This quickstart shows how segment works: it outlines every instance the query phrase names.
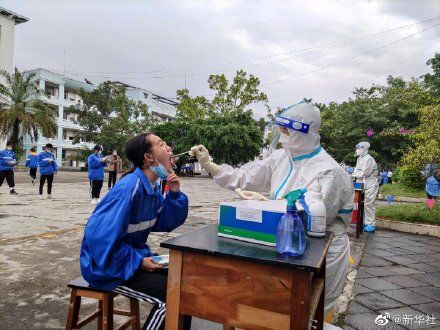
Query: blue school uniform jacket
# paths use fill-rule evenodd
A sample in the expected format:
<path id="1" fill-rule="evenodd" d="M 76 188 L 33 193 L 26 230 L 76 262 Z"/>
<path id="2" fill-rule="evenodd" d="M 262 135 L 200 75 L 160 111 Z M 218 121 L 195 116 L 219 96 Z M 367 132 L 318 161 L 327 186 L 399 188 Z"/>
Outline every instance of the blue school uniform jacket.
<path id="1" fill-rule="evenodd" d="M 104 168 L 107 164 L 105 162 L 101 162 L 102 156 L 94 153 L 89 156 L 87 160 L 88 168 L 88 176 L 89 180 L 93 181 L 94 180 L 104 180 Z"/>
<path id="2" fill-rule="evenodd" d="M 146 242 L 150 232 L 169 232 L 183 224 L 187 217 L 188 211 L 188 199 L 184 193 L 169 191 L 164 197 L 160 191 L 160 186 L 158 182 L 152 187 L 148 179 L 140 169 L 136 169 L 134 172 L 122 178 L 105 196 L 95 209 L 86 225 L 80 253 L 80 264 L 83 277 L 91 286 L 105 290 L 111 290 L 131 278 L 140 267 L 144 258 L 153 254 Z"/>
<path id="3" fill-rule="evenodd" d="M 41 175 L 52 175 L 59 170 L 58 169 L 58 168 L 54 154 L 52 152 L 42 151 L 38 156 L 38 164 L 39 170 Z"/>
<path id="4" fill-rule="evenodd" d="M 38 167 L 38 154 L 36 153 L 30 153 L 27 158 L 26 161 L 25 166 L 32 169 Z"/>
<path id="5" fill-rule="evenodd" d="M 426 191 L 430 196 L 437 197 L 440 195 L 440 182 L 432 175 L 428 177 L 427 180 L 425 188 Z"/>
<path id="6" fill-rule="evenodd" d="M 10 165 L 7 163 L 11 161 L 16 161 L 15 157 L 15 153 L 11 150 L 6 150 L 6 149 L 0 152 L 0 170 L 13 170 L 13 166 L 17 165 L 16 164 Z"/>

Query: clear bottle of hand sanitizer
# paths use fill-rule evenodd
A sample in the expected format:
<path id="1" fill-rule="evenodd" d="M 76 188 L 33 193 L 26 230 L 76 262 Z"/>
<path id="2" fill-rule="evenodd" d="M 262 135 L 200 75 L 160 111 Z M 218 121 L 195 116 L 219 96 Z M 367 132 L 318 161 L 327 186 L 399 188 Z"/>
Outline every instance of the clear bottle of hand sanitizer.
<path id="1" fill-rule="evenodd" d="M 286 213 L 282 217 L 279 222 L 276 234 L 276 247 L 279 253 L 294 256 L 300 256 L 304 253 L 306 246 L 306 236 L 304 227 L 301 219 L 297 213 L 295 202 L 298 198 L 302 197 L 306 190 L 304 189 L 299 189 L 289 193 L 284 196 L 288 201 Z"/>
<path id="2" fill-rule="evenodd" d="M 310 193 L 310 201 L 308 207 L 309 210 L 307 234 L 314 237 L 324 237 L 326 234 L 326 208 L 322 198 L 322 188 L 319 182 L 318 178 L 316 182 Z"/>

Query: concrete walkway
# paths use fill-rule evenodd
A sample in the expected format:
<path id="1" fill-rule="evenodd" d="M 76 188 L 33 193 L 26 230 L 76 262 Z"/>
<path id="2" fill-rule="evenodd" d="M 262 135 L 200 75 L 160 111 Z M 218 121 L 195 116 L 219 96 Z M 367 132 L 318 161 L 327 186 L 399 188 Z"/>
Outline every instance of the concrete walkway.
<path id="1" fill-rule="evenodd" d="M 368 234 L 364 252 L 356 275 L 354 289 L 354 298 L 350 303 L 346 313 L 344 329 L 409 329 L 440 328 L 440 238 L 424 236 L 383 230 L 379 230 L 374 234 Z M 386 325 L 376 325 L 375 320 L 381 314 L 387 317 Z"/>

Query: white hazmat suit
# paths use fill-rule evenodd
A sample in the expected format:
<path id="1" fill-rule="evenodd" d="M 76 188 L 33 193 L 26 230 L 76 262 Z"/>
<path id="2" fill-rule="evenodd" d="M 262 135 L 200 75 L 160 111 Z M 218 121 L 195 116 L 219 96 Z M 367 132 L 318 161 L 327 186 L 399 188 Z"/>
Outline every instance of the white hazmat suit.
<path id="1" fill-rule="evenodd" d="M 357 180 L 355 181 L 364 183 L 365 196 L 364 203 L 364 231 L 375 231 L 375 199 L 379 190 L 379 186 L 378 175 L 379 175 L 377 163 L 374 159 L 368 152 L 370 145 L 368 142 L 361 142 L 356 145 L 356 156 L 358 156 L 357 162 L 352 177 Z"/>
<path id="2" fill-rule="evenodd" d="M 202 167 L 211 173 L 216 183 L 223 188 L 232 189 L 237 188 L 261 192 L 269 192 L 272 199 L 281 199 L 283 195 L 295 189 L 312 186 L 318 177 L 322 188 L 323 199 L 326 207 L 327 220 L 327 229 L 335 234 L 328 252 L 326 260 L 325 314 L 332 309 L 343 288 L 350 251 L 349 239 L 346 233 L 346 227 L 350 224 L 354 195 L 354 190 L 350 177 L 339 165 L 320 145 L 320 138 L 319 131 L 321 124 L 320 110 L 308 103 L 302 102 L 287 109 L 277 119 L 283 120 L 292 125 L 292 129 L 284 129 L 280 139 L 283 149 L 276 150 L 268 158 L 250 162 L 238 168 L 225 164 L 220 166 L 210 161 L 209 152 L 202 146 L 197 146 L 192 149 L 192 153 L 196 155 Z M 309 197 L 306 192 L 306 203 Z"/>

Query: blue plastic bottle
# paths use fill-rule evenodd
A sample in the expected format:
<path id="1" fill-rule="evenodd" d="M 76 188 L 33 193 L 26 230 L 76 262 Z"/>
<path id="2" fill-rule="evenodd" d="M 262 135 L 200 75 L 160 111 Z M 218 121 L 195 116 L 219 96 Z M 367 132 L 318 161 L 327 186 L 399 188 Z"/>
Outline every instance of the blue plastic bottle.
<path id="1" fill-rule="evenodd" d="M 281 218 L 277 228 L 276 239 L 276 247 L 279 253 L 292 256 L 300 256 L 304 253 L 306 246 L 306 232 L 302 221 L 297 212 L 295 201 L 302 197 L 307 190 L 303 188 L 301 189 L 295 190 L 282 197 L 288 200 L 286 213 Z"/>

